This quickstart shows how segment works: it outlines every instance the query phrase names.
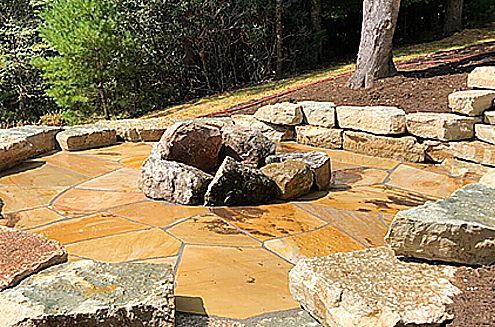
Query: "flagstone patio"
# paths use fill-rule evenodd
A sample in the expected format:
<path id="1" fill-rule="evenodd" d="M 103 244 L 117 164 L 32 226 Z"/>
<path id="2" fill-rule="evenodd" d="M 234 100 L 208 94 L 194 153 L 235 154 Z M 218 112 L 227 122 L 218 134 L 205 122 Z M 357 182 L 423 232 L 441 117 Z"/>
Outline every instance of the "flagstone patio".
<path id="1" fill-rule="evenodd" d="M 398 211 L 446 196 L 458 188 L 475 180 L 451 177 L 442 167 L 402 163 L 392 160 L 366 156 L 339 150 L 316 149 L 329 153 L 335 173 L 335 185 L 329 193 L 313 194 L 296 201 L 254 207 L 220 208 L 189 207 L 148 200 L 137 188 L 140 166 L 149 153 L 152 144 L 140 143 L 126 143 L 104 148 L 70 153 L 60 152 L 30 160 L 0 175 L 0 198 L 4 200 L 6 217 L 1 223 L 24 230 L 29 230 L 59 241 L 65 245 L 71 260 L 90 259 L 107 262 L 133 262 L 170 263 L 176 266 L 176 283 L 177 307 L 179 311 L 239 319 L 293 309 L 299 306 L 291 297 L 288 287 L 288 273 L 299 258 L 320 256 L 384 245 L 383 239 L 393 215 Z M 280 146 L 281 151 L 314 151 L 316 148 L 287 143 Z"/>

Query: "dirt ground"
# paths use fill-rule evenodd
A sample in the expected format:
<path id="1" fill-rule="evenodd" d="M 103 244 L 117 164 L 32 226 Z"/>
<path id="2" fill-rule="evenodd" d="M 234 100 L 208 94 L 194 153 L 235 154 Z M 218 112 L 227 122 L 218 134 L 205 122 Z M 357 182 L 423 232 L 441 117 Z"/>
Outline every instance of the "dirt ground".
<path id="1" fill-rule="evenodd" d="M 408 113 L 419 112 L 449 112 L 447 100 L 449 94 L 455 91 L 467 89 L 467 74 L 479 65 L 495 65 L 495 42 L 477 45 L 461 50 L 457 50 L 438 53 L 416 60 L 403 63 L 399 66 L 399 74 L 394 77 L 379 80 L 372 89 L 350 90 L 346 85 L 349 76 L 344 76 L 331 80 L 312 85 L 283 96 L 272 98 L 264 102 L 255 104 L 247 109 L 239 110 L 232 107 L 228 114 L 236 113 L 253 114 L 259 107 L 263 105 L 292 100 L 297 101 L 311 100 L 320 101 L 330 101 L 340 105 L 377 105 L 396 106 L 403 109 Z"/>

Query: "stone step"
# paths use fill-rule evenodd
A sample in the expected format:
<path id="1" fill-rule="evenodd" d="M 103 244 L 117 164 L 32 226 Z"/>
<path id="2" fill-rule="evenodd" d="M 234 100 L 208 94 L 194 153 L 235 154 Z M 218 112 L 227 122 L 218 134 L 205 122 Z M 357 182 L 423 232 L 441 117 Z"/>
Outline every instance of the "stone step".
<path id="1" fill-rule="evenodd" d="M 450 144 L 450 148 L 453 154 L 456 158 L 465 160 L 485 165 L 491 166 L 495 166 L 495 145 L 479 141 L 474 141 L 470 142 L 453 142 Z"/>
<path id="2" fill-rule="evenodd" d="M 159 140 L 165 131 L 172 123 L 168 120 L 157 118 L 153 118 L 151 119 L 134 119 L 114 120 L 100 121 L 95 124 L 96 126 L 115 130 L 119 139 L 126 142 L 155 142 Z"/>
<path id="3" fill-rule="evenodd" d="M 299 103 L 302 107 L 304 115 L 305 121 L 308 124 L 328 128 L 334 128 L 336 125 L 336 105 L 331 102 L 304 101 Z"/>
<path id="4" fill-rule="evenodd" d="M 494 103 L 495 95 L 495 91 L 483 90 L 468 90 L 464 91 L 460 91 L 450 94 L 448 98 L 449 106 L 454 113 L 458 113 L 463 114 L 469 116 L 481 116 L 483 112 L 492 108 Z"/>
<path id="5" fill-rule="evenodd" d="M 293 126 L 302 124 L 304 119 L 302 108 L 301 104 L 295 104 L 287 102 L 279 103 L 273 105 L 269 105 L 259 108 L 255 114 L 254 117 L 260 121 L 267 123 L 279 125 L 289 126 Z"/>
<path id="6" fill-rule="evenodd" d="M 57 134 L 56 138 L 59 145 L 64 151 L 75 151 L 108 146 L 117 143 L 117 135 L 116 130 L 105 127 L 100 127 L 93 125 L 88 125 L 86 126 L 77 126 L 68 128 Z"/>
<path id="7" fill-rule="evenodd" d="M 330 149 L 342 149 L 342 138 L 343 130 L 334 128 L 327 128 L 308 125 L 303 126 L 296 126 L 296 139 L 298 143 L 313 146 Z"/>
<path id="8" fill-rule="evenodd" d="M 495 144 L 495 127 L 494 125 L 476 124 L 475 129 L 476 133 L 476 137 L 480 140 L 491 144 Z"/>
<path id="9" fill-rule="evenodd" d="M 469 74 L 468 79 L 468 87 L 473 88 L 490 89 L 495 90 L 495 66 L 486 66 L 484 67 L 477 67 Z"/>
<path id="10" fill-rule="evenodd" d="M 444 141 L 449 141 L 469 139 L 474 136 L 474 124 L 480 121 L 480 119 L 453 114 L 445 113 L 415 113 L 406 115 L 407 127 L 407 131 L 412 135 L 423 138 Z"/>
<path id="11" fill-rule="evenodd" d="M 373 133 L 383 135 L 394 135 L 406 133 L 406 115 L 403 110 L 395 107 L 374 106 L 368 107 L 346 106 L 339 106 L 337 109 L 337 120 L 340 128 L 349 129 Z"/>

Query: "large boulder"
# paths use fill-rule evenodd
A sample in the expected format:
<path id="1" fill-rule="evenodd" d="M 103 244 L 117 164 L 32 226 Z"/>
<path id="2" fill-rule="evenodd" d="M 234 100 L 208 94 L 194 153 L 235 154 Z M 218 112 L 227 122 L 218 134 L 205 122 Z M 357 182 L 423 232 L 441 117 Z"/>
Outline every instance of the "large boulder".
<path id="1" fill-rule="evenodd" d="M 266 176 L 259 170 L 246 166 L 229 157 L 226 157 L 209 186 L 205 196 L 205 206 L 224 206 L 264 204 L 277 197 L 280 192 L 275 182 Z"/>
<path id="2" fill-rule="evenodd" d="M 495 205 L 493 199 L 495 199 L 495 189 L 481 184 L 471 184 L 457 191 L 447 198 L 433 203 L 427 203 L 419 207 L 400 212 L 395 216 L 385 240 L 392 248 L 397 256 L 401 256 L 431 260 L 469 264 L 495 264 Z"/>
<path id="3" fill-rule="evenodd" d="M 62 263 L 67 262 L 67 252 L 58 241 L 49 240 L 36 234 L 0 226 L 0 291 L 4 289 L 15 285 L 25 278 L 42 270 L 51 266 Z"/>
<path id="4" fill-rule="evenodd" d="M 481 116 L 483 112 L 492 108 L 495 97 L 495 91 L 481 90 L 468 90 L 464 91 L 458 91 L 451 94 L 448 96 L 449 106 L 452 110 L 454 112 L 470 116 Z"/>
<path id="5" fill-rule="evenodd" d="M 8 327 L 37 326 L 174 326 L 175 307 L 174 302 L 174 284 L 173 271 L 170 265 L 128 263 L 110 264 L 87 261 L 78 261 L 53 267 L 29 278 L 15 288 L 6 290 L 0 293 L 0 326 Z"/>
<path id="6" fill-rule="evenodd" d="M 490 89 L 495 90 L 495 66 L 485 66 L 483 67 L 478 67 L 473 70 L 468 77 L 468 87 L 473 88 Z"/>
<path id="7" fill-rule="evenodd" d="M 297 160 L 309 165 L 314 175 L 314 183 L 315 187 L 319 190 L 328 190 L 332 183 L 332 172 L 331 159 L 326 153 L 322 152 L 315 151 L 313 152 L 294 152 L 280 153 L 267 157 L 266 160 L 267 164 L 274 163 L 280 163 L 289 160 Z"/>
<path id="8" fill-rule="evenodd" d="M 332 128 L 336 126 L 336 104 L 330 102 L 304 101 L 299 103 L 302 107 L 303 112 L 306 123 L 311 125 L 323 127 L 328 128 Z"/>
<path id="9" fill-rule="evenodd" d="M 450 141 L 468 139 L 472 138 L 474 135 L 474 126 L 479 120 L 471 117 L 467 117 L 459 115 L 446 113 L 414 113 L 406 115 L 407 125 L 407 131 L 412 135 L 427 139 L 431 139 L 445 141 Z"/>
<path id="10" fill-rule="evenodd" d="M 144 163 L 142 169 L 142 175 L 139 183 L 139 187 L 147 197 L 187 205 L 197 205 L 203 203 L 205 193 L 208 186 L 213 177 L 210 175 L 194 167 L 177 162 L 165 160 L 161 159 L 158 155 L 153 153 Z"/>
<path id="11" fill-rule="evenodd" d="M 326 257 L 303 259 L 298 262 L 289 275 L 291 293 L 296 300 L 325 326 L 346 327 L 364 327 L 377 326 L 384 327 L 407 326 L 441 326 L 453 318 L 447 307 L 460 291 L 450 281 L 454 276 L 456 268 L 452 267 L 419 263 L 409 263 L 398 260 L 388 247 L 381 247 L 367 250 L 336 254 Z"/>
<path id="12" fill-rule="evenodd" d="M 117 134 L 115 130 L 107 127 L 102 127 L 94 125 L 87 125 L 85 126 L 77 126 L 68 128 L 56 135 L 56 138 L 60 147 L 65 151 L 75 151 L 88 149 L 101 147 L 111 145 L 117 143 Z"/>
<path id="13" fill-rule="evenodd" d="M 303 123 L 304 117 L 301 105 L 287 102 L 282 103 L 278 103 L 273 105 L 269 105 L 259 108 L 255 114 L 254 117 L 259 120 L 267 123 L 279 125 L 294 126 Z"/>
<path id="14" fill-rule="evenodd" d="M 259 130 L 246 128 L 235 126 L 230 126 L 222 129 L 222 142 L 223 146 L 221 152 L 221 157 L 230 156 L 238 161 L 256 168 L 263 166 L 265 163 L 265 158 L 275 153 L 276 148 L 276 144 L 262 134 Z"/>
<path id="15" fill-rule="evenodd" d="M 273 125 L 275 124 L 266 123 L 258 120 L 252 115 L 232 115 L 231 118 L 235 125 L 238 126 L 251 129 L 260 131 L 266 137 L 275 142 L 290 141 L 295 139 L 295 131 L 293 126 Z"/>
<path id="16" fill-rule="evenodd" d="M 343 130 L 335 128 L 327 128 L 315 126 L 307 125 L 302 126 L 296 126 L 296 137 L 298 143 L 312 146 L 330 149 L 342 149 L 342 138 Z"/>
<path id="17" fill-rule="evenodd" d="M 337 109 L 337 119 L 340 128 L 356 130 L 385 135 L 394 134 L 403 134 L 406 130 L 406 113 L 401 109 L 394 107 L 377 106 L 373 107 L 339 106 Z"/>
<path id="18" fill-rule="evenodd" d="M 166 130 L 161 139 L 157 144 L 156 151 L 162 159 L 176 161 L 197 168 L 206 172 L 213 172 L 218 163 L 219 152 L 222 144 L 222 137 L 220 129 L 203 124 L 200 124 L 193 121 L 188 121 L 175 124 Z"/>
<path id="19" fill-rule="evenodd" d="M 269 164 L 261 169 L 262 172 L 276 183 L 281 191 L 280 196 L 283 199 L 293 199 L 308 194 L 313 186 L 314 180 L 314 176 L 310 166 L 301 161 L 293 160 L 288 160 L 281 163 L 275 163 Z"/>

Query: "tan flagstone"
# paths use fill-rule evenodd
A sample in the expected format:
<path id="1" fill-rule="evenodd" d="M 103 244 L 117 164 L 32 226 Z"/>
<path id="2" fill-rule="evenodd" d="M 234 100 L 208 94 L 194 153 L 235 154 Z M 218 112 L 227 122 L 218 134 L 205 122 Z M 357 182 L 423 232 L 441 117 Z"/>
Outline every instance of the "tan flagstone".
<path id="1" fill-rule="evenodd" d="M 138 156 L 148 156 L 150 152 L 152 147 L 151 143 L 123 143 L 103 148 L 93 149 L 75 152 L 74 153 L 106 159 L 115 161 L 119 161 L 123 159 Z"/>
<path id="2" fill-rule="evenodd" d="M 144 162 L 148 157 L 148 155 L 145 155 L 141 156 L 135 156 L 128 158 L 122 159 L 120 163 L 129 168 L 140 169 L 141 169 L 142 166 Z"/>
<path id="3" fill-rule="evenodd" d="M 55 166 L 68 169 L 80 174 L 91 177 L 96 177 L 114 170 L 121 168 L 121 165 L 110 160 L 106 160 L 92 157 L 79 155 L 67 152 L 59 152 L 54 154 L 37 159 L 37 161 L 43 161 Z"/>
<path id="4" fill-rule="evenodd" d="M 114 216 L 110 214 L 100 213 L 86 217 L 66 220 L 30 230 L 31 232 L 40 234 L 47 238 L 56 240 L 63 244 L 67 244 L 115 234 L 148 228 L 148 226 L 128 221 L 128 220 Z"/>
<path id="5" fill-rule="evenodd" d="M 388 185 L 433 197 L 439 198 L 449 196 L 451 193 L 460 188 L 468 182 L 466 181 L 428 171 L 423 170 L 407 165 L 401 165 L 392 173 L 386 185 Z"/>
<path id="6" fill-rule="evenodd" d="M 186 245 L 178 268 L 176 294 L 178 311 L 197 313 L 213 315 L 224 317 L 243 319 L 271 312 L 293 309 L 300 306 L 291 298 L 288 287 L 288 272 L 293 266 L 263 249 L 213 247 Z"/>
<path id="7" fill-rule="evenodd" d="M 211 214 L 189 218 L 188 220 L 176 225 L 167 231 L 186 243 L 192 244 L 215 245 L 238 246 L 261 246 L 261 243 L 243 233 L 237 228 L 225 222 L 218 216 Z"/>
<path id="8" fill-rule="evenodd" d="M 306 258 L 328 256 L 328 255 L 341 252 L 350 252 L 364 249 L 364 246 L 332 226 L 328 226 L 317 230 L 284 238 L 265 241 L 264 246 L 295 265 L 299 259 Z"/>
<path id="9" fill-rule="evenodd" d="M 178 256 L 172 256 L 170 257 L 164 257 L 152 258 L 148 259 L 140 260 L 135 261 L 135 263 L 139 263 L 158 264 L 168 264 L 175 268 L 178 262 Z"/>
<path id="10" fill-rule="evenodd" d="M 295 234 L 312 230 L 325 224 L 323 221 L 298 208 L 292 204 L 277 204 L 273 205 L 266 205 L 255 207 L 211 208 L 212 212 L 225 219 L 258 239 L 263 240 Z"/>
<path id="11" fill-rule="evenodd" d="M 71 244 L 66 246 L 67 251 L 71 254 L 81 256 L 93 260 L 112 263 L 141 260 L 159 257 L 176 256 L 182 243 L 177 240 L 163 231 L 158 229 L 150 229 L 148 230 L 136 231 L 89 240 Z"/>
<path id="12" fill-rule="evenodd" d="M 144 195 L 140 193 L 120 192 L 92 190 L 72 189 L 63 194 L 54 201 L 52 205 L 53 209 L 54 209 L 66 216 L 74 216 L 85 215 L 111 208 L 141 201 L 145 199 Z"/>
<path id="13" fill-rule="evenodd" d="M 198 215 L 205 214 L 209 212 L 208 208 L 190 206 L 172 205 L 160 202 L 146 201 L 127 205 L 111 209 L 108 211 L 118 215 L 145 224 L 158 227 L 166 227 L 182 219 Z"/>
<path id="14" fill-rule="evenodd" d="M 388 171 L 381 170 L 370 168 L 358 168 L 354 169 L 348 169 L 336 171 L 334 173 L 334 187 L 341 187 L 345 185 L 350 186 L 358 186 L 378 184 L 384 182 L 389 173 Z"/>
<path id="15" fill-rule="evenodd" d="M 5 226 L 23 230 L 50 223 L 64 218 L 64 217 L 47 208 L 38 208 L 38 209 L 16 212 L 4 215 L 5 220 L 0 220 L 0 224 Z"/>
<path id="16" fill-rule="evenodd" d="M 50 203 L 55 196 L 65 190 L 65 188 L 59 187 L 34 187 L 14 185 L 10 185 L 6 186 L 0 186 L 0 198 L 5 204 L 3 211 L 7 213 L 15 211 L 26 210 L 46 206 Z"/>
<path id="17" fill-rule="evenodd" d="M 400 162 L 396 160 L 385 158 L 375 157 L 347 151 L 343 150 L 324 150 L 332 159 L 340 162 L 347 163 L 359 166 L 363 166 L 372 168 L 387 169 L 391 169 L 397 166 Z"/>
<path id="18" fill-rule="evenodd" d="M 85 189 L 91 189 L 111 191 L 128 192 L 140 192 L 138 186 L 138 182 L 141 175 L 139 171 L 135 169 L 123 168 L 100 177 L 96 178 L 84 183 L 79 185 L 78 188 Z"/>

